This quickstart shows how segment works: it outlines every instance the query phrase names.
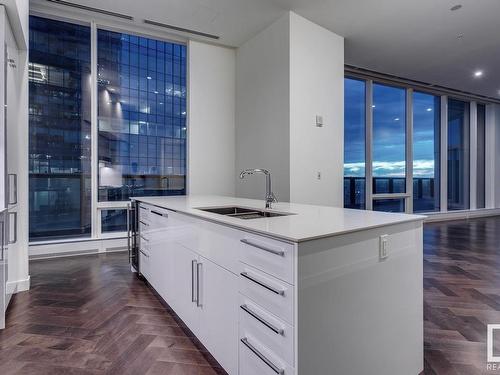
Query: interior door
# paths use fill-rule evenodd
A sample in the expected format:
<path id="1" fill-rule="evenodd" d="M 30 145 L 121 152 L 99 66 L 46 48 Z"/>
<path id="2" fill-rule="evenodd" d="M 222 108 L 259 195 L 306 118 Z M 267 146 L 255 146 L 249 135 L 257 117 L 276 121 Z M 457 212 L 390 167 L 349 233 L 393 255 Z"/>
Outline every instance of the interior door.
<path id="1" fill-rule="evenodd" d="M 238 360 L 238 277 L 232 273 L 204 258 L 200 257 L 201 270 L 200 275 L 201 279 L 200 286 L 200 314 L 199 337 L 202 342 L 229 374 L 237 374 Z"/>

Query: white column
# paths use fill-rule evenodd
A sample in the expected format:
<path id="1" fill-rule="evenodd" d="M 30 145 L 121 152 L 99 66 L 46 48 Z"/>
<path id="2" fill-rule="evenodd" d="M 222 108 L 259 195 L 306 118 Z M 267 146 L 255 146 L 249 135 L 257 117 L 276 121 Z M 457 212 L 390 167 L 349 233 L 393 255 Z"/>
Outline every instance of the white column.
<path id="1" fill-rule="evenodd" d="M 489 104 L 486 106 L 485 125 L 485 208 L 495 208 L 495 203 L 496 184 L 495 163 L 497 150 L 495 149 L 496 129 L 496 104 Z"/>

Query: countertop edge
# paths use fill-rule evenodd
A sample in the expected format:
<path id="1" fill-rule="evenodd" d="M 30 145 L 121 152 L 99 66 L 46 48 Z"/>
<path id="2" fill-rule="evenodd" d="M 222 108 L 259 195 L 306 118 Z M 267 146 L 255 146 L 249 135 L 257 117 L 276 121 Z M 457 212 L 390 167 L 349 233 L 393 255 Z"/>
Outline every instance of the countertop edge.
<path id="1" fill-rule="evenodd" d="M 233 224 L 220 220 L 215 217 L 209 217 L 197 214 L 198 213 L 188 211 L 170 208 L 168 205 L 148 202 L 147 198 L 135 197 L 130 199 L 133 200 L 145 203 L 156 207 L 165 209 L 199 219 L 207 221 L 251 233 L 262 235 L 271 238 L 292 243 L 302 243 L 317 240 L 360 232 L 379 228 L 389 226 L 421 221 L 425 220 L 426 216 L 413 214 L 408 215 L 408 219 L 399 220 L 399 222 L 378 224 L 366 226 L 367 227 L 354 228 L 350 230 L 346 230 L 314 236 L 297 238 L 292 238 L 278 234 L 261 231 L 246 227 L 235 223 Z"/>

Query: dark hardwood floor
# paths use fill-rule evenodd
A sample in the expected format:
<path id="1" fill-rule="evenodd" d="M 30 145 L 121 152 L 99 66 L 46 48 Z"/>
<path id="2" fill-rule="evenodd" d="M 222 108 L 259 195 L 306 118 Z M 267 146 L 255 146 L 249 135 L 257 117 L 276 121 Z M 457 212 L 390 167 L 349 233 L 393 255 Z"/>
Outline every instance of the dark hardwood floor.
<path id="1" fill-rule="evenodd" d="M 487 370 L 486 343 L 487 324 L 500 324 L 500 217 L 487 218 L 426 224 L 424 231 L 424 320 L 425 374 L 491 374 L 500 372 Z M 500 341 L 495 339 L 494 348 L 500 348 Z"/>
<path id="2" fill-rule="evenodd" d="M 213 359 L 201 349 L 196 339 L 189 336 L 144 283 L 136 278 L 130 271 L 126 253 L 112 253 L 105 255 L 97 255 L 34 261 L 30 263 L 31 291 L 17 294 L 8 310 L 6 330 L 0 331 L 0 374 L 42 374 L 46 375 L 69 374 L 122 374 L 209 375 L 221 373 L 220 369 L 211 366 Z"/>
<path id="3" fill-rule="evenodd" d="M 125 252 L 104 255 L 40 260 L 31 263 L 32 289 L 15 296 L 7 314 L 7 328 L 0 332 L 0 374 L 134 374 L 201 375 L 223 373 L 191 334 L 181 327 L 174 314 L 165 308 L 146 285 L 131 273 Z M 493 374 L 486 367 L 486 324 L 500 322 L 500 217 L 442 223 L 426 224 L 424 231 L 424 286 L 425 374 Z M 500 340 L 494 343 L 500 349 Z"/>

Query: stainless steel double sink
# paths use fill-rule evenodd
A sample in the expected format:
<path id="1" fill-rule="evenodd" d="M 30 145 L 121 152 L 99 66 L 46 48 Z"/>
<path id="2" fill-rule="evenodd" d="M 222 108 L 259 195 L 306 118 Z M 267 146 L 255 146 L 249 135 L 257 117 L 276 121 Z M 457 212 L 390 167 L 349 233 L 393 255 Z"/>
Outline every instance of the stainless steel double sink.
<path id="1" fill-rule="evenodd" d="M 243 207 L 235 206 L 226 206 L 222 207 L 216 207 L 198 208 L 199 210 L 226 216 L 230 217 L 234 217 L 247 220 L 268 217 L 276 217 L 294 215 L 294 213 L 287 213 L 271 211 L 263 210 L 252 208 Z"/>

